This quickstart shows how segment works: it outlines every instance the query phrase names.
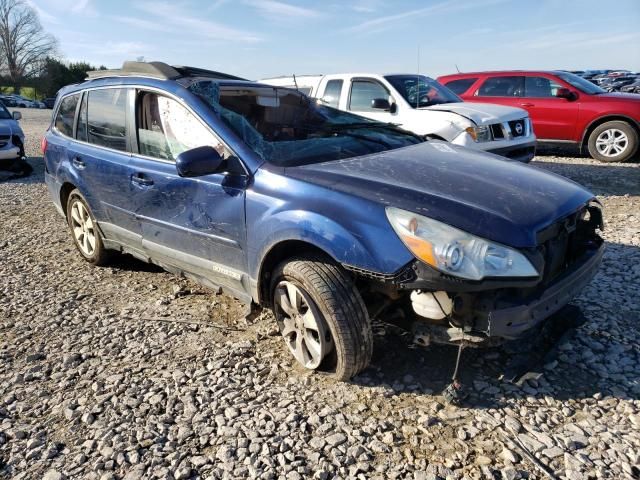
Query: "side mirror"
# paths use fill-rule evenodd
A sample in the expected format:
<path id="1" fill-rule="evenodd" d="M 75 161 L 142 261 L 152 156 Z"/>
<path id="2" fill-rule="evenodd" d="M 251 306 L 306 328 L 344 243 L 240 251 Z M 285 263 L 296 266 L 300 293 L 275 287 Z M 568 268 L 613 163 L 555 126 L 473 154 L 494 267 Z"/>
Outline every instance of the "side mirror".
<path id="1" fill-rule="evenodd" d="M 12 114 L 14 120 L 19 120 L 23 117 L 22 116 L 21 112 L 15 111 Z"/>
<path id="2" fill-rule="evenodd" d="M 371 107 L 374 109 L 389 111 L 391 107 L 390 103 L 389 103 L 388 99 L 380 98 L 376 98 L 371 101 Z"/>
<path id="3" fill-rule="evenodd" d="M 180 177 L 196 177 L 216 173 L 220 171 L 225 162 L 224 158 L 211 146 L 203 146 L 188 150 L 179 154 L 176 159 L 176 168 Z"/>
<path id="4" fill-rule="evenodd" d="M 560 98 L 564 98 L 569 101 L 572 101 L 577 99 L 577 94 L 569 89 L 567 88 L 559 88 L 556 93 L 556 97 Z"/>

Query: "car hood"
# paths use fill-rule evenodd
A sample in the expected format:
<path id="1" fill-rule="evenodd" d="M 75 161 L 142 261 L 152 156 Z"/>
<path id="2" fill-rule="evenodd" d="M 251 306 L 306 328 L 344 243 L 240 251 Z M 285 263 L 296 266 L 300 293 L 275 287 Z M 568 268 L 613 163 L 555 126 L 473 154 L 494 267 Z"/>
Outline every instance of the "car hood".
<path id="1" fill-rule="evenodd" d="M 436 141 L 384 152 L 337 161 L 285 168 L 285 175 L 338 191 L 362 197 L 386 206 L 392 206 L 415 212 L 446 223 L 473 234 L 513 247 L 533 247 L 537 245 L 536 233 L 559 219 L 576 211 L 592 199 L 593 195 L 578 184 L 557 175 L 517 162 L 506 161 L 500 157 Z"/>
<path id="2" fill-rule="evenodd" d="M 623 102 L 627 103 L 632 102 L 640 105 L 640 99 L 637 94 L 629 93 L 614 92 L 612 93 L 604 93 L 591 96 L 595 98 L 605 99 L 609 101 L 613 100 L 614 101 Z"/>
<path id="3" fill-rule="evenodd" d="M 520 119 L 529 116 L 525 110 L 519 108 L 492 104 L 465 102 L 458 103 L 451 103 L 435 105 L 420 108 L 419 110 L 446 111 L 455 113 L 469 119 L 479 125 L 486 125 Z"/>

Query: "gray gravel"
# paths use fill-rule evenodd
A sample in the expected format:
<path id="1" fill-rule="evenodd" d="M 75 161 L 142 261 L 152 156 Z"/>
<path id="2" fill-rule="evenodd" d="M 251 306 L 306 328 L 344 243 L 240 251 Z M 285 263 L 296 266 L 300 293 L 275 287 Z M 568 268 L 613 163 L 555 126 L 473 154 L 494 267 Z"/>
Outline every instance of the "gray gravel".
<path id="1" fill-rule="evenodd" d="M 500 382 L 498 373 L 506 355 L 500 349 L 463 355 L 463 380 L 472 388 L 468 408 L 447 406 L 440 395 L 451 373 L 456 351 L 448 347 L 412 348 L 403 332 L 383 324 L 378 326 L 373 364 L 351 384 L 333 382 L 320 375 L 309 375 L 293 365 L 278 337 L 272 318 L 267 312 L 250 321 L 243 320 L 243 307 L 234 300 L 125 257 L 109 268 L 92 268 L 76 254 L 64 222 L 50 202 L 45 185 L 39 145 L 51 111 L 23 110 L 27 147 L 36 174 L 0 185 L 0 478 L 27 479 L 258 478 L 272 479 L 385 478 L 542 478 L 542 474 L 518 445 L 522 445 L 559 478 L 638 478 L 640 463 L 640 333 L 640 169 L 638 164 L 600 164 L 586 158 L 538 155 L 534 165 L 569 177 L 590 187 L 605 205 L 607 251 L 601 272 L 576 301 L 588 319 L 573 338 L 563 342 L 541 377 L 518 386 Z"/>

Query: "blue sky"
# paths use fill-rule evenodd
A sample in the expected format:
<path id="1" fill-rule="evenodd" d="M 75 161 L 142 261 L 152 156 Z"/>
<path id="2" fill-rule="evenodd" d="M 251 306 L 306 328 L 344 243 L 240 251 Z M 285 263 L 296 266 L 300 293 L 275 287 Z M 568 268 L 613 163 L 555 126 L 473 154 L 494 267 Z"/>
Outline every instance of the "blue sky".
<path id="1" fill-rule="evenodd" d="M 640 70 L 640 0 L 425 0 L 421 1 L 357 0 L 350 1 L 260 0 L 27 0 L 36 9 L 46 30 L 58 37 L 61 56 L 69 60 L 83 60 L 116 68 L 124 61 L 143 56 L 147 60 L 159 60 L 173 64 L 205 67 L 254 79 L 282 74 L 331 73 L 347 71 L 398 72 L 415 72 L 420 58 L 420 72 L 433 76 L 455 72 L 456 64 L 461 71 L 492 69 L 551 69 L 621 68 Z"/>

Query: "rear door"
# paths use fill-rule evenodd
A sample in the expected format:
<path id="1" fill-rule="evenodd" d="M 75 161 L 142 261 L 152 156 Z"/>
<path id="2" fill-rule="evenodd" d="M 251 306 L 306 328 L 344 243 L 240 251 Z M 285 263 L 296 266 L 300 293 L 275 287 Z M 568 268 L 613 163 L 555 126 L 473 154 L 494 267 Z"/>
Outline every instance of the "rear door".
<path id="1" fill-rule="evenodd" d="M 130 147 L 127 135 L 127 106 L 130 89 L 119 87 L 92 89 L 84 92 L 80 103 L 75 134 L 76 140 L 69 142 L 67 153 L 70 164 L 76 175 L 82 179 L 84 193 L 107 239 L 111 239 L 137 250 L 141 249 L 140 229 L 130 206 L 130 198 L 131 190 L 129 186 L 130 168 Z"/>
<path id="2" fill-rule="evenodd" d="M 136 151 L 132 157 L 132 206 L 142 227 L 143 247 L 154 258 L 192 273 L 217 285 L 243 291 L 242 283 L 246 282 L 245 225 L 245 191 L 248 181 L 248 175 L 237 158 L 197 116 L 176 99 L 155 92 L 140 90 L 137 94 L 134 110 Z M 175 160 L 180 152 L 204 145 L 214 146 L 227 160 L 227 172 L 192 178 L 181 178 L 176 171 Z"/>
<path id="3" fill-rule="evenodd" d="M 534 127 L 534 131 L 540 140 L 570 140 L 574 137 L 579 108 L 579 101 L 556 97 L 559 88 L 566 88 L 566 85 L 562 84 L 551 77 L 540 75 L 526 75 L 525 80 L 525 87 L 523 107 L 529 111 Z"/>
<path id="4" fill-rule="evenodd" d="M 523 108 L 527 108 L 523 106 L 524 84 L 524 76 L 520 75 L 511 75 L 507 76 L 490 76 L 484 79 L 480 84 L 473 98 L 469 98 L 470 101 L 480 101 L 484 103 L 492 103 Z"/>

